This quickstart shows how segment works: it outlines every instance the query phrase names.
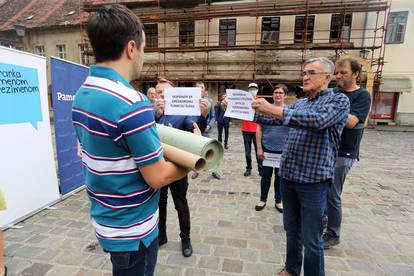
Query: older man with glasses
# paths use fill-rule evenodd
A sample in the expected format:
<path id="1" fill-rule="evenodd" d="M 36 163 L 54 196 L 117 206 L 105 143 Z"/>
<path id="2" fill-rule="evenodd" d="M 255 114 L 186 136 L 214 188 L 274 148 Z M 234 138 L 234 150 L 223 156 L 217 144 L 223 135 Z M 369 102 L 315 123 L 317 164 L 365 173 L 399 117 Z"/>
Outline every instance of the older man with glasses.
<path id="1" fill-rule="evenodd" d="M 256 121 L 262 124 L 277 125 L 283 124 L 291 128 L 290 129 L 281 160 L 279 174 L 281 178 L 281 188 L 284 205 L 283 219 L 287 242 L 285 267 L 276 275 L 283 276 L 296 276 L 300 274 L 302 264 L 304 260 L 304 276 L 325 276 L 324 268 L 323 229 L 323 216 L 326 208 L 330 185 L 334 176 L 335 161 L 340 143 L 341 133 L 346 123 L 350 106 L 348 98 L 341 93 L 334 93 L 332 89 L 328 88 L 335 66 L 328 58 L 312 58 L 304 63 L 303 80 L 303 89 L 307 97 L 299 100 L 292 106 L 279 107 L 271 104 L 263 99 L 254 100 L 252 104 L 257 113 Z M 265 116 L 260 113 L 271 115 L 273 117 Z M 304 246 L 304 255 L 302 250 Z"/>

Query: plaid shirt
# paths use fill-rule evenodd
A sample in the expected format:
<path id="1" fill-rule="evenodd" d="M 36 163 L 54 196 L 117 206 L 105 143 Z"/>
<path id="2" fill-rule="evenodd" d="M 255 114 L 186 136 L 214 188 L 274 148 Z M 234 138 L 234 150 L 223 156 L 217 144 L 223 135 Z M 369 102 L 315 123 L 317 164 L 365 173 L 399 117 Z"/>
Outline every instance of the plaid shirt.
<path id="1" fill-rule="evenodd" d="M 311 99 L 306 98 L 300 99 L 290 107 L 285 107 L 283 111 L 283 120 L 279 120 L 271 116 L 258 113 L 255 114 L 255 121 L 264 125 L 286 125 L 290 128 L 282 156 L 279 173 L 281 177 L 290 181 L 302 183 L 314 183 L 319 182 L 333 178 L 335 162 L 340 142 L 341 133 L 346 123 L 348 117 L 350 106 L 348 98 L 344 94 L 334 93 L 330 88 L 319 93 L 318 97 Z"/>

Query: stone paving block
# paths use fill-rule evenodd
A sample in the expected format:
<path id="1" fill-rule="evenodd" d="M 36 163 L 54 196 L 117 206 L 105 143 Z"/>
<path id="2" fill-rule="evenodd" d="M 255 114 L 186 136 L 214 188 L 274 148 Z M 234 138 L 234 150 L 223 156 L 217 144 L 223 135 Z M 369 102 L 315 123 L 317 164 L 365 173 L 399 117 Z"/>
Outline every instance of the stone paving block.
<path id="1" fill-rule="evenodd" d="M 205 237 L 204 239 L 204 243 L 218 245 L 224 245 L 224 238 L 216 237 Z"/>
<path id="2" fill-rule="evenodd" d="M 75 275 L 76 276 L 102 276 L 105 274 L 102 271 L 86 269 L 83 268 L 79 270 Z"/>
<path id="3" fill-rule="evenodd" d="M 217 256 L 227 257 L 234 258 L 239 258 L 240 256 L 239 250 L 235 248 L 228 247 L 222 246 L 217 246 L 214 251 L 214 255 Z"/>
<path id="4" fill-rule="evenodd" d="M 185 257 L 180 253 L 171 253 L 167 258 L 167 264 L 170 265 L 189 266 L 195 266 L 195 265 L 197 262 L 197 257 L 194 255 L 190 257 Z"/>
<path id="5" fill-rule="evenodd" d="M 55 266 L 45 275 L 48 276 L 75 276 L 80 269 L 78 267 L 66 266 Z"/>
<path id="6" fill-rule="evenodd" d="M 277 252 L 273 251 L 266 251 L 262 250 L 261 252 L 260 250 L 260 260 L 265 263 L 268 263 L 281 264 L 281 261 L 278 253 L 277 255 Z"/>
<path id="7" fill-rule="evenodd" d="M 240 273 L 243 271 L 243 262 L 238 260 L 226 259 L 224 259 L 223 262 L 222 270 L 223 272 Z"/>
<path id="8" fill-rule="evenodd" d="M 211 251 L 212 245 L 199 243 L 193 243 L 193 250 L 194 254 L 201 255 L 211 255 L 212 249 Z"/>
<path id="9" fill-rule="evenodd" d="M 32 244 L 37 244 L 48 238 L 46 235 L 43 235 L 37 234 L 33 236 L 26 241 L 27 243 Z"/>
<path id="10" fill-rule="evenodd" d="M 41 276 L 46 275 L 46 274 L 53 266 L 49 264 L 37 263 L 35 263 L 33 264 L 22 271 L 21 274 L 23 276 Z"/>
<path id="11" fill-rule="evenodd" d="M 155 276 L 173 276 L 178 275 L 176 276 L 182 275 L 184 268 L 176 266 L 167 265 L 163 265 L 161 264 L 156 266 Z"/>
<path id="12" fill-rule="evenodd" d="M 52 262 L 54 259 L 59 253 L 59 251 L 58 250 L 50 249 L 46 248 L 44 252 L 34 258 L 36 260 L 47 262 Z"/>
<path id="13" fill-rule="evenodd" d="M 94 269 L 98 269 L 102 268 L 106 261 L 108 260 L 109 256 L 108 257 L 101 255 L 90 255 L 92 256 L 88 256 L 87 259 L 81 264 L 85 267 Z"/>
<path id="14" fill-rule="evenodd" d="M 46 250 L 45 248 L 30 246 L 24 246 L 15 250 L 14 255 L 14 256 L 28 259 L 32 259 L 41 254 Z"/>
<path id="15" fill-rule="evenodd" d="M 201 256 L 198 263 L 198 267 L 200 268 L 204 268 L 213 270 L 217 270 L 219 266 L 220 260 L 220 258 L 219 257 L 209 256 Z"/>
<path id="16" fill-rule="evenodd" d="M 247 240 L 233 239 L 227 239 L 226 242 L 228 246 L 242 248 L 246 248 L 247 246 Z"/>
<path id="17" fill-rule="evenodd" d="M 258 260 L 259 251 L 255 250 L 256 249 L 241 248 L 240 251 L 240 259 L 249 261 L 254 262 Z"/>
<path id="18" fill-rule="evenodd" d="M 21 259 L 15 258 L 11 258 L 13 259 L 8 259 L 6 265 L 8 268 L 8 274 L 18 274 L 25 269 L 33 264 L 34 263 L 28 260 Z"/>
<path id="19" fill-rule="evenodd" d="M 56 257 L 56 263 L 64 265 L 69 265 L 78 266 L 83 262 L 84 262 L 87 257 L 88 256 L 84 254 L 80 254 L 72 251 L 62 251 L 59 256 Z"/>
<path id="20" fill-rule="evenodd" d="M 184 276 L 203 276 L 207 275 L 206 271 L 204 270 L 193 268 L 187 268 L 185 271 Z"/>
<path id="21" fill-rule="evenodd" d="M 246 273 L 253 276 L 260 276 L 275 275 L 277 272 L 277 270 L 273 265 L 269 264 L 255 263 L 245 262 L 243 266 L 243 273 Z"/>

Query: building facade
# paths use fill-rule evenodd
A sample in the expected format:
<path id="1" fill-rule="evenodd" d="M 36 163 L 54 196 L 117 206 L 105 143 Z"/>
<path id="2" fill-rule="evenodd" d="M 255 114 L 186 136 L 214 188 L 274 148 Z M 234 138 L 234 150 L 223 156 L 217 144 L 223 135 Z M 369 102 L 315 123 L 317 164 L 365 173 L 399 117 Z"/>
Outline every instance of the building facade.
<path id="1" fill-rule="evenodd" d="M 146 56 L 142 77 L 134 85 L 142 90 L 154 85 L 158 76 L 166 77 L 178 85 L 191 85 L 198 80 L 205 81 L 210 94 L 216 101 L 227 88 L 244 88 L 252 81 L 259 83 L 262 95 L 270 95 L 272 86 L 278 83 L 287 83 L 291 91 L 300 94 L 302 63 L 310 57 L 325 56 L 335 61 L 345 55 L 357 58 L 366 64 L 360 85 L 369 85 L 373 98 L 371 123 L 383 123 L 414 124 L 414 96 L 411 83 L 414 75 L 407 57 L 414 46 L 413 35 L 409 28 L 412 24 L 413 1 L 393 0 L 391 8 L 389 0 L 370 0 L 366 1 L 336 0 L 319 1 L 309 0 L 206 1 L 203 0 L 187 1 L 144 0 L 138 1 L 78 0 L 47 1 L 42 6 L 36 0 L 6 1 L 0 4 L 0 43 L 45 56 L 55 56 L 83 64 L 94 63 L 84 30 L 88 13 L 105 4 L 117 2 L 126 5 L 144 21 L 147 41 Z M 26 31 L 23 36 L 17 32 L 22 28 Z"/>

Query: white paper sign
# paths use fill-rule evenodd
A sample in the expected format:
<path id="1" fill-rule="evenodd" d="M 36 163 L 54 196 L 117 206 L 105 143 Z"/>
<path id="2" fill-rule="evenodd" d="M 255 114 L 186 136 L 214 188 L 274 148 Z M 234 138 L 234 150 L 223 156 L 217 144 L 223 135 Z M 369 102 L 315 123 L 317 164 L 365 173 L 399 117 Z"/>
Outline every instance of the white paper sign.
<path id="1" fill-rule="evenodd" d="M 279 168 L 280 166 L 281 154 L 264 152 L 264 155 L 263 166 L 275 168 Z"/>
<path id="2" fill-rule="evenodd" d="M 165 99 L 165 108 L 164 115 L 176 115 L 197 116 L 201 116 L 199 101 L 201 98 L 201 89 L 197 87 L 171 87 L 165 89 L 164 93 Z"/>
<path id="3" fill-rule="evenodd" d="M 226 89 L 227 98 L 227 102 L 228 102 L 226 111 L 224 115 L 226 117 L 240 119 L 249 121 L 253 121 L 255 112 L 251 106 L 254 96 L 249 92 L 241 90 L 235 89 Z"/>

